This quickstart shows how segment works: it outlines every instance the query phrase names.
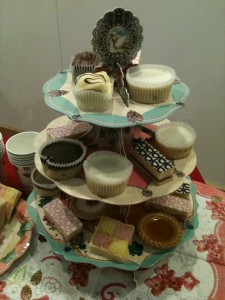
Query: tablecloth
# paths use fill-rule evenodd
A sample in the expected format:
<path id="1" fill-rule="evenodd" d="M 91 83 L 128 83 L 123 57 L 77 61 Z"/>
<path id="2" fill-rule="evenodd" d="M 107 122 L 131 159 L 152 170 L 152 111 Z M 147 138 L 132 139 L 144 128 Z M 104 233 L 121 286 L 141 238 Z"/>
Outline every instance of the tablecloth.
<path id="1" fill-rule="evenodd" d="M 131 300 L 155 299 L 188 300 L 200 299 L 221 300 L 225 299 L 225 193 L 208 185 L 194 181 L 197 189 L 197 199 L 199 206 L 197 212 L 199 220 L 199 226 L 196 230 L 193 238 L 181 246 L 177 247 L 175 252 L 164 256 L 152 266 L 146 269 L 140 269 L 134 272 L 127 271 L 111 268 L 98 268 L 88 264 L 72 263 L 67 261 L 61 256 L 54 253 L 47 242 L 39 236 L 37 230 L 33 227 L 33 238 L 27 252 L 8 269 L 5 273 L 0 276 L 0 299 L 15 300 L 19 299 L 28 300 L 43 299 L 65 300 L 76 299 L 83 300 L 93 299 L 112 300 L 116 299 Z"/>

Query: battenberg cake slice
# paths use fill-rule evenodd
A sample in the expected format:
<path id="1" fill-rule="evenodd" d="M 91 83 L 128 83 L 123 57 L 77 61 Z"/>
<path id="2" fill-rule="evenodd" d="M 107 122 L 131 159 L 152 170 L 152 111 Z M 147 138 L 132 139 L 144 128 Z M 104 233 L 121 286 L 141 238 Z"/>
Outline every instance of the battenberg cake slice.
<path id="1" fill-rule="evenodd" d="M 55 225 L 56 229 L 61 235 L 66 242 L 68 242 L 71 240 L 80 233 L 81 233 L 83 229 L 83 224 L 68 207 L 58 198 L 56 198 L 44 206 L 44 213 L 46 217 L 49 221 Z"/>
<path id="2" fill-rule="evenodd" d="M 145 169 L 149 172 L 152 178 L 155 182 L 155 183 L 159 185 L 171 180 L 172 180 L 174 171 L 174 166 L 170 160 L 169 160 L 150 144 L 147 141 L 138 139 L 139 140 L 134 140 L 131 150 L 131 156 Z"/>
<path id="3" fill-rule="evenodd" d="M 95 254 L 104 256 L 106 258 L 120 262 L 126 261 L 129 255 L 129 251 L 128 247 L 132 240 L 134 233 L 135 227 L 132 225 L 126 224 L 114 219 L 103 216 L 100 220 L 96 229 L 89 243 L 89 248 L 91 252 Z"/>

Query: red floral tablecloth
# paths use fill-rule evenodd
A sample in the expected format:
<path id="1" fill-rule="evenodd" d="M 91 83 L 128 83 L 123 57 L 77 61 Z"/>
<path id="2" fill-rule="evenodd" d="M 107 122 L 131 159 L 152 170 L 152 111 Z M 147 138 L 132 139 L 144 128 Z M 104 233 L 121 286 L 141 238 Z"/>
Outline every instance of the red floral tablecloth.
<path id="1" fill-rule="evenodd" d="M 197 188 L 197 193 L 199 225 L 194 237 L 183 245 L 177 247 L 176 252 L 165 256 L 159 261 L 148 269 L 140 269 L 134 272 L 124 271 L 111 268 L 105 268 L 99 269 L 89 264 L 71 263 L 52 251 L 48 243 L 38 238 L 38 233 L 34 232 L 32 243 L 25 255 L 13 264 L 0 278 L 0 299 L 24 300 L 37 299 L 45 300 L 50 299 L 58 300 L 75 299 L 99 299 L 108 300 L 119 299 L 134 300 L 155 299 L 188 300 L 200 299 L 221 300 L 225 299 L 225 193 L 219 190 L 198 182 L 194 182 Z"/>

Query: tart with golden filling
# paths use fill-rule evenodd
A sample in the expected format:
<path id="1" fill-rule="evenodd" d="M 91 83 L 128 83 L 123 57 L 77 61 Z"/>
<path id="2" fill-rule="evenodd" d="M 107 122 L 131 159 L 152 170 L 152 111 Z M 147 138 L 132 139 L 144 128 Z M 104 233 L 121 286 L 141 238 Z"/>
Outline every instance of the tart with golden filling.
<path id="1" fill-rule="evenodd" d="M 161 212 L 152 212 L 142 217 L 139 221 L 137 226 L 137 230 L 140 237 L 146 244 L 154 248 L 164 250 L 172 248 L 178 245 L 178 244 L 182 238 L 183 234 L 183 229 L 182 227 L 176 218 L 168 214 Z"/>

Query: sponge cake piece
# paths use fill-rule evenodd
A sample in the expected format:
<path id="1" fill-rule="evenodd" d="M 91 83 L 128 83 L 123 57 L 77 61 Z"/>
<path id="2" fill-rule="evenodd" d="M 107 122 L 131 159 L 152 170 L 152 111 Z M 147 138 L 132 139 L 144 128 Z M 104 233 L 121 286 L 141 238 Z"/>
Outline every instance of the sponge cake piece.
<path id="1" fill-rule="evenodd" d="M 6 202 L 5 215 L 5 219 L 10 220 L 11 217 L 14 209 L 16 205 L 22 194 L 22 192 L 14 188 L 4 185 L 0 183 L 0 197 L 4 199 Z"/>

